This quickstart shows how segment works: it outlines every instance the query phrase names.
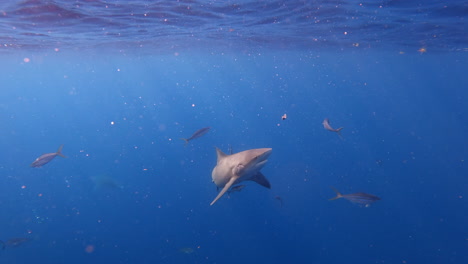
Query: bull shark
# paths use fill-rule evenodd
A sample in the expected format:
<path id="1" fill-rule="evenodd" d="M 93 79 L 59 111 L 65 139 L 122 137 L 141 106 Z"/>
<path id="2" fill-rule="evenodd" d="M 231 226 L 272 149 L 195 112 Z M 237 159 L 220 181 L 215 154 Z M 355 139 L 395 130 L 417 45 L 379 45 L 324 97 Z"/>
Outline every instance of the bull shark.
<path id="1" fill-rule="evenodd" d="M 216 148 L 217 156 L 217 163 L 212 172 L 212 179 L 218 188 L 222 188 L 216 198 L 209 204 L 212 205 L 217 201 L 234 185 L 247 180 L 253 181 L 265 187 L 270 189 L 271 187 L 270 183 L 260 171 L 266 163 L 268 158 L 272 152 L 272 148 L 263 148 L 247 150 L 230 155 L 223 153 L 220 149 Z"/>

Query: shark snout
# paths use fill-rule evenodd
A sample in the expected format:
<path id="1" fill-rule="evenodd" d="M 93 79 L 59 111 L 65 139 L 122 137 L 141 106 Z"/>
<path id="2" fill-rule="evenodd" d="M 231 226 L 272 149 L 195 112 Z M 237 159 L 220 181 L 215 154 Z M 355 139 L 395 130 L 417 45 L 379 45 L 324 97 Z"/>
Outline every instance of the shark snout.
<path id="1" fill-rule="evenodd" d="M 257 162 L 261 162 L 267 160 L 269 156 L 270 156 L 272 152 L 272 148 L 263 148 L 261 149 L 257 149 L 257 154 L 256 152 L 257 157 L 256 158 Z"/>

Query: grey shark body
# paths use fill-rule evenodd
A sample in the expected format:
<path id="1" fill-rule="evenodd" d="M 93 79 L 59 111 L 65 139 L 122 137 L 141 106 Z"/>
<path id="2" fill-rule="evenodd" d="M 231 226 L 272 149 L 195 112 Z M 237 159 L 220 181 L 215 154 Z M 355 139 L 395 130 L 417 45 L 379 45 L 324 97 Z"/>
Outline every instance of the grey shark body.
<path id="1" fill-rule="evenodd" d="M 267 188 L 271 188 L 270 183 L 260 171 L 266 163 L 268 158 L 272 152 L 271 148 L 252 149 L 229 155 L 216 148 L 217 154 L 217 163 L 212 172 L 212 179 L 216 186 L 221 189 L 218 195 L 212 202 L 210 205 L 212 205 L 228 191 L 233 186 L 243 181 L 251 180 Z"/>

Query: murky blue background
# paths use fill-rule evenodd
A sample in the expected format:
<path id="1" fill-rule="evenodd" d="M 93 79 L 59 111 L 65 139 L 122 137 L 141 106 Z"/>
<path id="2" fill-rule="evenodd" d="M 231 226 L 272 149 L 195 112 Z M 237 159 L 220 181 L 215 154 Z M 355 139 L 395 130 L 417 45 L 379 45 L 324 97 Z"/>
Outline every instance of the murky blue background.
<path id="1" fill-rule="evenodd" d="M 214 263 L 464 263 L 468 261 L 468 206 L 467 75 L 466 26 L 463 1 L 441 3 L 412 1 L 403 5 L 397 1 L 382 1 L 381 5 L 321 2 L 224 3 L 212 2 L 125 2 L 77 1 L 72 5 L 64 1 L 19 1 L 15 4 L 2 4 L 4 25 L 1 29 L 0 96 L 0 241 L 25 236 L 31 240 L 17 247 L 7 247 L 0 252 L 0 263 Z M 215 145 L 226 152 L 265 147 L 273 147 L 273 153 L 262 171 L 273 185 L 271 191 L 251 182 L 242 192 L 225 196 L 213 206 L 208 206 L 217 193 L 210 173 L 216 162 Z M 382 198 L 367 208 L 342 199 L 329 201 L 335 195 L 330 185 L 344 193 L 367 192 Z M 42 168 L 30 168 L 29 164 L 42 154 L 55 151 L 62 144 L 66 159 L 58 157 Z M 182 140 L 206 125 L 212 127 L 209 133 L 185 146 Z M 328 117 L 334 127 L 344 127 L 341 137 L 323 129 L 321 122 Z M 98 28 L 135 34 L 92 34 Z M 165 37 L 151 32 L 152 26 L 169 31 Z M 135 19 L 138 15 L 153 14 L 152 22 Z M 349 30 L 349 39 L 338 34 L 342 29 Z M 396 40 L 394 31 L 410 37 Z M 170 25 L 160 24 L 164 19 L 178 22 Z M 389 31 L 382 31 L 386 24 L 393 25 Z M 325 31 L 316 33 L 314 23 Z"/>

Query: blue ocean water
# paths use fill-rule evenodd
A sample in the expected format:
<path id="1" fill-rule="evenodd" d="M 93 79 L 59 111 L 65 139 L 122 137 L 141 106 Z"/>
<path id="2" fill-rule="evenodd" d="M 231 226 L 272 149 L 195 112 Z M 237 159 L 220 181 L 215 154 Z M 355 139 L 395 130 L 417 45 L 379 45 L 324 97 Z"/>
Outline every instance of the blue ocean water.
<path id="1" fill-rule="evenodd" d="M 468 4 L 464 1 L 85 1 L 53 1 L 33 0 L 0 3 L 0 149 L 0 238 L 6 246 L 0 253 L 0 263 L 291 263 L 468 263 L 468 129 L 467 24 Z M 209 205 L 218 193 L 210 175 L 216 163 L 215 146 L 227 153 L 266 147 L 274 149 L 262 171 L 272 185 L 270 190 L 250 181 L 242 191 L 223 196 L 215 205 Z M 336 195 L 331 186 L 346 194 L 365 192 L 382 198 L 369 206 L 362 206 L 343 199 L 328 200 Z M 57 157 L 39 169 L 29 165 L 42 154 L 55 152 L 62 143 L 65 158 Z M 209 126 L 209 133 L 186 144 L 180 138 L 188 138 L 198 129 Z M 341 136 L 324 129 L 321 122 L 328 117 L 334 128 L 342 127 Z M 28 238 L 24 243 L 14 243 L 14 238 Z"/>

